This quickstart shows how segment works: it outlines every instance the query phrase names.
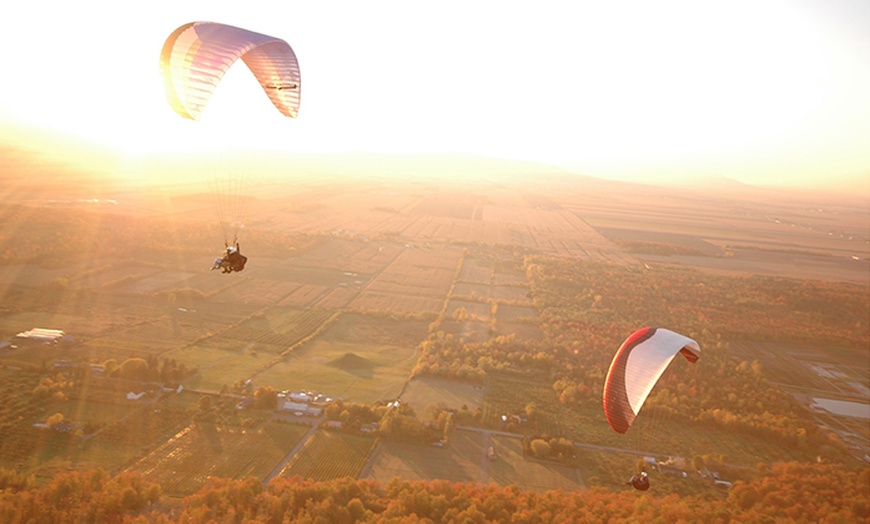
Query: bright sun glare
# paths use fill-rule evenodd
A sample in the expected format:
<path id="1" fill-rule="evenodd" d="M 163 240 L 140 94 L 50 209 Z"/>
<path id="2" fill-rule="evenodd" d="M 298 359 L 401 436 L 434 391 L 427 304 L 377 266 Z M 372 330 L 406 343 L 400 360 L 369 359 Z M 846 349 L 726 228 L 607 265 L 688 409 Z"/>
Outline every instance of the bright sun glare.
<path id="1" fill-rule="evenodd" d="M 25 122 L 110 146 L 132 160 L 156 153 L 180 153 L 244 148 L 290 152 L 363 151 L 395 153 L 454 152 L 551 163 L 589 174 L 610 175 L 665 172 L 710 173 L 772 181 L 782 176 L 828 176 L 825 165 L 853 174 L 870 168 L 870 151 L 857 145 L 870 139 L 870 43 L 830 21 L 844 3 L 833 3 L 826 19 L 800 2 L 733 2 L 717 4 L 675 1 L 662 2 L 578 3 L 543 2 L 532 10 L 499 4 L 447 5 L 427 11 L 400 3 L 388 3 L 376 11 L 349 2 L 336 9 L 301 5 L 291 21 L 238 11 L 236 2 L 187 5 L 179 12 L 150 9 L 141 12 L 136 24 L 108 25 L 95 12 L 111 17 L 117 8 L 81 10 L 66 5 L 47 21 L 36 7 L 23 7 L 20 16 L 0 22 L 0 39 L 31 41 L 27 57 L 12 55 L 6 68 L 31 81 L 6 83 L 0 106 L 0 118 Z M 298 53 L 302 74 L 302 103 L 298 120 L 290 120 L 276 113 L 243 64 L 237 63 L 222 80 L 199 122 L 189 122 L 175 115 L 166 102 L 157 60 L 164 39 L 180 24 L 197 18 L 225 22 L 284 37 Z M 25 37 L 37 27 L 56 38 L 39 40 Z M 387 9 L 407 24 L 386 23 L 381 11 Z M 44 64 L 50 59 L 53 68 L 48 79 Z"/>

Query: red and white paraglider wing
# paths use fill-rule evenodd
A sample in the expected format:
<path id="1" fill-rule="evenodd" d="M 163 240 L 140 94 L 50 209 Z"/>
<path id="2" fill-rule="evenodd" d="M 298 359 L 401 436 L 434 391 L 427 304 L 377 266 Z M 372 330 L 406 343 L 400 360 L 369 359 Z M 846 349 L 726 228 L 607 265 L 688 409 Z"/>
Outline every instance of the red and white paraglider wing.
<path id="1" fill-rule="evenodd" d="M 606 378 L 603 397 L 605 414 L 612 428 L 618 432 L 625 433 L 633 422 L 654 386 L 676 355 L 681 352 L 690 362 L 694 362 L 700 357 L 700 347 L 693 339 L 663 328 L 645 328 L 635 332 L 625 340 L 613 359 Z"/>
<path id="2" fill-rule="evenodd" d="M 293 50 L 284 40 L 224 24 L 208 22 L 193 22 L 180 26 L 165 40 L 160 59 L 167 99 L 174 110 L 181 116 L 195 120 L 199 118 L 214 90 L 230 66 L 241 57 L 277 109 L 286 116 L 296 118 L 300 104 L 301 78 L 298 62 Z"/>

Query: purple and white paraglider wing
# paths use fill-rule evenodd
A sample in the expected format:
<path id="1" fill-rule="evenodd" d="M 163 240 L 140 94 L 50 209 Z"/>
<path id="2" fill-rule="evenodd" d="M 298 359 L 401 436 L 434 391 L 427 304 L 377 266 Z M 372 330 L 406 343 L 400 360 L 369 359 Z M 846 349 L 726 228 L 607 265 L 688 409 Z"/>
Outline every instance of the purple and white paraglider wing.
<path id="1" fill-rule="evenodd" d="M 223 24 L 208 22 L 192 22 L 177 28 L 165 41 L 161 54 L 160 61 L 167 98 L 172 108 L 181 116 L 195 120 L 199 118 L 213 92 L 228 69 L 240 58 L 252 72 L 276 108 L 284 115 L 293 118 L 297 116 L 300 103 L 301 77 L 297 59 L 291 47 L 282 39 Z"/>

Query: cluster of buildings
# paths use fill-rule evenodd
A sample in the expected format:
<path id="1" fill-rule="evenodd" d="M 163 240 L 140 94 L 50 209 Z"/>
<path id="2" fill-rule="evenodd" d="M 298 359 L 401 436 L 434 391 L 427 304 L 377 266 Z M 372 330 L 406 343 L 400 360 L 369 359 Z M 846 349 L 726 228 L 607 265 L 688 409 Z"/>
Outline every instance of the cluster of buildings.
<path id="1" fill-rule="evenodd" d="M 279 411 L 290 412 L 297 416 L 321 416 L 323 409 L 322 405 L 332 403 L 336 399 L 324 395 L 315 391 L 283 391 L 277 394 L 277 408 Z"/>

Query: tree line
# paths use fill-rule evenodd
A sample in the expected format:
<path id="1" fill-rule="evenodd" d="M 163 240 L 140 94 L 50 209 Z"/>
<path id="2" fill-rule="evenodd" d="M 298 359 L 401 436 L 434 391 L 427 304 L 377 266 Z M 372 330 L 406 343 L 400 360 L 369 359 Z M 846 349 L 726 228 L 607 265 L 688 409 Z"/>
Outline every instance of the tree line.
<path id="1" fill-rule="evenodd" d="M 463 522 L 534 523 L 628 521 L 639 522 L 866 522 L 870 515 L 870 468 L 849 469 L 841 465 L 784 463 L 775 465 L 766 475 L 752 481 L 737 481 L 727 495 L 656 496 L 654 489 L 643 494 L 630 489 L 613 493 L 599 488 L 578 492 L 552 491 L 536 492 L 492 484 L 456 483 L 441 480 L 421 481 L 393 480 L 384 484 L 369 480 L 341 479 L 321 482 L 294 478 L 277 478 L 264 487 L 259 479 L 209 479 L 199 491 L 177 503 L 164 498 L 159 485 L 145 480 L 137 473 L 124 473 L 113 477 L 103 470 L 61 472 L 41 486 L 13 471 L 0 470 L 0 520 L 7 522 L 104 522 L 169 524 L 309 522 L 350 523 L 379 522 Z"/>

